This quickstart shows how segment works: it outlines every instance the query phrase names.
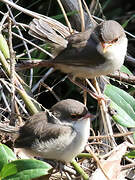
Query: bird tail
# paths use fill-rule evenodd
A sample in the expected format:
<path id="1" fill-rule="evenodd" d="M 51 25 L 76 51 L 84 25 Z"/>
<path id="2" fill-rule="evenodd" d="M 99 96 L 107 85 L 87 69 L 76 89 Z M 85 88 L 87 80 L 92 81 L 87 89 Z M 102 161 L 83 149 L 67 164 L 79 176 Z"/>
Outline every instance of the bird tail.
<path id="1" fill-rule="evenodd" d="M 7 125 L 0 123 L 0 131 L 8 133 L 17 133 L 18 135 L 19 131 L 19 128 L 12 126 Z"/>
<path id="2" fill-rule="evenodd" d="M 67 32 L 67 27 L 63 28 L 64 30 L 64 32 L 62 32 L 62 27 L 60 26 L 64 26 L 60 24 L 60 25 L 55 23 L 55 24 L 48 21 L 47 22 L 45 18 L 44 20 L 42 19 L 38 19 L 34 18 L 29 25 L 30 28 L 29 33 L 31 35 L 34 37 L 35 37 L 43 41 L 45 41 L 57 44 L 58 45 L 61 47 L 66 48 L 68 42 L 65 38 L 69 35 L 70 35 L 68 31 Z"/>

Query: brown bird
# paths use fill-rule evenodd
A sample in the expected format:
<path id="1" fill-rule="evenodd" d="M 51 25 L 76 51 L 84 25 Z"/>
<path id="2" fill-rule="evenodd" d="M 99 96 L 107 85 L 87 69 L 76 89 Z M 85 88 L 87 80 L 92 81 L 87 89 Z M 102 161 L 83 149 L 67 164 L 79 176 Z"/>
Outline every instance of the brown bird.
<path id="1" fill-rule="evenodd" d="M 67 99 L 59 102 L 54 105 L 50 110 L 51 114 L 47 112 L 40 112 L 32 116 L 25 124 L 25 125 L 20 128 L 19 132 L 19 136 L 15 142 L 15 147 L 21 149 L 26 154 L 31 157 L 31 156 L 42 157 L 46 159 L 50 159 L 59 160 L 65 162 L 69 162 L 78 154 L 83 151 L 85 145 L 88 139 L 90 130 L 90 118 L 91 116 L 86 106 L 78 101 L 71 99 Z"/>
<path id="2" fill-rule="evenodd" d="M 76 33 L 70 36 L 63 42 L 61 37 L 57 35 L 53 42 L 57 43 L 56 39 L 58 39 L 58 43 L 60 43 L 60 40 L 65 49 L 60 52 L 55 58 L 49 61 L 43 62 L 48 64 L 48 66 L 52 66 L 56 69 L 58 69 L 65 73 L 70 74 L 74 77 L 85 78 L 92 78 L 112 73 L 119 69 L 123 65 L 125 56 L 127 51 L 127 45 L 128 41 L 125 34 L 123 27 L 117 22 L 113 20 L 107 20 L 93 26 L 93 28 L 89 29 L 84 32 Z M 29 26 L 31 27 L 30 34 L 33 35 L 38 35 L 44 34 L 45 28 L 44 21 L 40 20 L 34 19 Z M 51 32 L 48 32 L 49 40 L 53 38 Z"/>

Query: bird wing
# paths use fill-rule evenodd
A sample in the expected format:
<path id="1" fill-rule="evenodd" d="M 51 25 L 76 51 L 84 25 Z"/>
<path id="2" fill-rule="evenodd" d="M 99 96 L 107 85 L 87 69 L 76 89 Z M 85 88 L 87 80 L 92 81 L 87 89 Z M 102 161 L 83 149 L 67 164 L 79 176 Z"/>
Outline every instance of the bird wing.
<path id="1" fill-rule="evenodd" d="M 55 139 L 59 137 L 59 135 L 65 134 L 70 133 L 68 134 L 72 133 L 73 130 L 72 127 L 71 127 L 61 124 L 50 123 L 46 121 L 47 117 L 45 112 L 41 112 L 40 114 L 39 113 L 34 115 L 34 118 L 32 115 L 32 121 L 29 120 L 24 126 L 20 128 L 20 132 L 19 136 L 16 140 L 15 143 L 15 147 L 18 148 L 29 148 L 34 144 L 36 139 L 37 139 L 40 141 L 49 141 L 51 136 L 51 139 Z M 38 116 L 40 115 L 41 115 L 40 117 Z M 45 117 L 46 115 L 46 119 Z M 37 118 L 38 117 L 38 120 Z"/>
<path id="2" fill-rule="evenodd" d="M 70 36 L 68 39 L 68 44 L 67 48 L 62 51 L 54 60 L 54 63 L 58 63 L 70 65 L 81 66 L 92 66 L 99 65 L 105 62 L 105 58 L 98 52 L 97 48 L 96 48 L 99 42 L 99 41 L 96 34 L 91 30 L 87 30 L 87 31 L 80 33 L 75 34 Z"/>

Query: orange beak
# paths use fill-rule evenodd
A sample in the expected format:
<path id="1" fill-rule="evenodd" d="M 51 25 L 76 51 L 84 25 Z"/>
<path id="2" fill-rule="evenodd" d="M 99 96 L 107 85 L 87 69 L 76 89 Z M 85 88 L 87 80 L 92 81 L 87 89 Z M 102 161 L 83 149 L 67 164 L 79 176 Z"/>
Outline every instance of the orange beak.
<path id="1" fill-rule="evenodd" d="M 106 53 L 108 47 L 113 45 L 111 43 L 101 42 L 101 44 L 103 48 L 103 53 Z"/>

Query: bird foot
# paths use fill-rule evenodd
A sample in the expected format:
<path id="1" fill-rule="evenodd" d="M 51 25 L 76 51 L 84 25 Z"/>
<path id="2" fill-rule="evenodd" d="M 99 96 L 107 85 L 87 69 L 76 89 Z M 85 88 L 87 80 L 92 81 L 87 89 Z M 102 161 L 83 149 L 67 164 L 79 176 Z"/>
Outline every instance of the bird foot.
<path id="1" fill-rule="evenodd" d="M 78 83 L 75 79 L 74 80 L 72 76 L 68 76 L 68 77 L 70 80 L 72 82 L 76 85 L 80 87 L 82 89 L 90 94 L 93 98 L 97 100 L 99 104 L 100 104 L 102 100 L 106 101 L 105 97 L 103 96 L 105 95 L 100 94 L 96 94 L 98 93 L 94 92 L 83 85 L 79 82 Z"/>

